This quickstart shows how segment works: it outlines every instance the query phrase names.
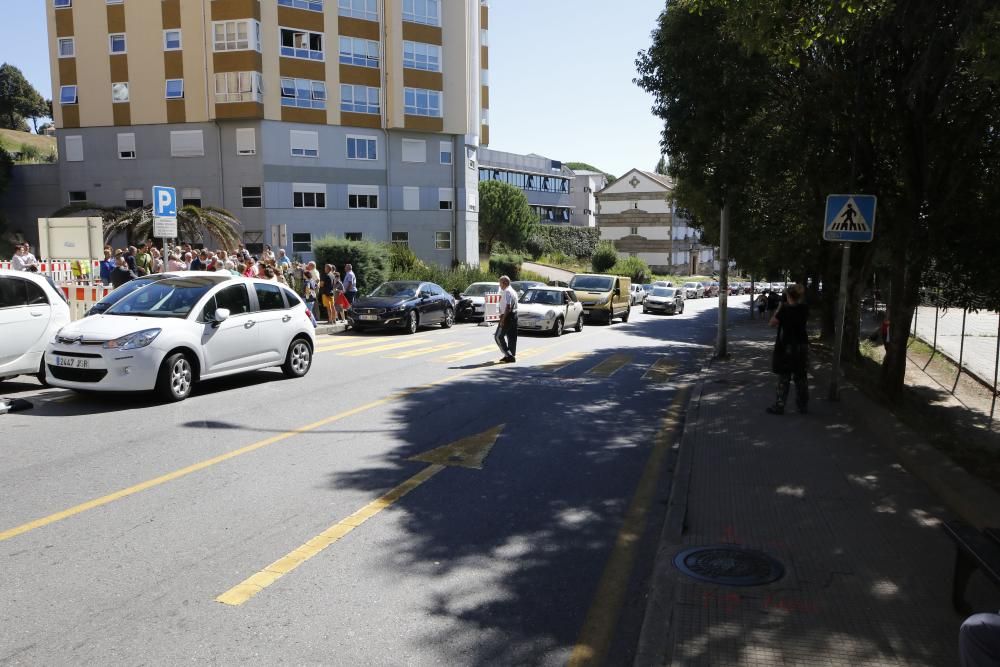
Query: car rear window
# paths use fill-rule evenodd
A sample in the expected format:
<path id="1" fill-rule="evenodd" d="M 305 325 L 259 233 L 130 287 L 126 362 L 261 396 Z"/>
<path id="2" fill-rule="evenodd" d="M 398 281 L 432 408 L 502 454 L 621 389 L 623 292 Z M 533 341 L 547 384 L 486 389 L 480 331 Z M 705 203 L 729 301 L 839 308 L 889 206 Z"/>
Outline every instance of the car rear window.
<path id="1" fill-rule="evenodd" d="M 26 281 L 22 279 L 13 277 L 0 277 L 0 308 L 7 308 L 24 306 L 27 302 L 27 298 Z"/>
<path id="2" fill-rule="evenodd" d="M 298 305 L 302 302 L 301 298 L 296 294 L 290 290 L 286 289 L 282 289 L 283 292 L 287 301 L 289 307 L 294 307 Z"/>
<path id="3" fill-rule="evenodd" d="M 281 310 L 285 308 L 285 303 L 281 293 L 281 289 L 275 284 L 265 284 L 255 283 L 254 286 L 261 311 L 272 310 Z"/>

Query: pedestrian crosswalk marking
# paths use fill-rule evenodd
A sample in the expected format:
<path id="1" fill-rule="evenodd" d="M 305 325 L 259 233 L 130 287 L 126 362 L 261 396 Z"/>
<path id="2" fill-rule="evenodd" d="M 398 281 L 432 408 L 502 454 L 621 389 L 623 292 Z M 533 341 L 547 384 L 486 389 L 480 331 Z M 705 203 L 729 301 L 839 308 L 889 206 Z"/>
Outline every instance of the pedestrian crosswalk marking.
<path id="1" fill-rule="evenodd" d="M 599 377 L 610 377 L 632 361 L 632 355 L 619 353 L 615 354 L 601 362 L 586 372 L 587 375 Z"/>
<path id="2" fill-rule="evenodd" d="M 643 375 L 643 379 L 655 382 L 664 382 L 668 380 L 673 372 L 676 368 L 676 364 L 665 356 L 661 356 Z"/>
<path id="3" fill-rule="evenodd" d="M 349 356 L 354 357 L 363 356 L 379 352 L 407 347 L 411 347 L 423 344 L 424 340 L 410 340 L 385 344 L 372 347 L 345 351 L 338 353 L 342 356 Z"/>
<path id="4" fill-rule="evenodd" d="M 468 343 L 460 342 L 449 342 L 427 348 L 406 351 L 396 354 L 388 355 L 388 358 L 397 359 L 407 359 L 428 354 L 439 352 L 466 346 Z"/>
<path id="5" fill-rule="evenodd" d="M 498 348 L 495 344 L 492 344 L 442 357 L 438 360 L 448 363 L 457 362 L 473 357 L 482 355 L 494 350 L 497 354 L 501 354 Z"/>
<path id="6" fill-rule="evenodd" d="M 556 372 L 578 361 L 586 356 L 586 352 L 574 352 L 551 361 L 540 365 L 539 368 L 548 372 Z"/>
<path id="7" fill-rule="evenodd" d="M 350 348 L 384 344 L 388 340 L 394 340 L 394 338 L 378 337 L 371 337 L 361 338 L 353 336 L 349 337 L 339 338 L 331 342 L 324 341 L 317 342 L 316 351 L 320 352 L 333 351 Z M 435 332 L 428 332 L 411 336 L 407 336 L 406 340 L 422 339 Z"/>

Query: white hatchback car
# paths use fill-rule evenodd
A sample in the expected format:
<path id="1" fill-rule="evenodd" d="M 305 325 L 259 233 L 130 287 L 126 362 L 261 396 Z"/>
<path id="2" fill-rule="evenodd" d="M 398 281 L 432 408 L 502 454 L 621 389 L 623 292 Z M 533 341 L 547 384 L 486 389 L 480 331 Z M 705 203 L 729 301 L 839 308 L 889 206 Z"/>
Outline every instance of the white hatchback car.
<path id="1" fill-rule="evenodd" d="M 566 328 L 573 328 L 578 332 L 582 331 L 585 310 L 572 289 L 560 287 L 542 286 L 527 289 L 521 296 L 518 302 L 518 330 L 548 331 L 554 336 L 560 336 Z"/>
<path id="2" fill-rule="evenodd" d="M 683 284 L 684 296 L 685 299 L 692 299 L 703 298 L 705 295 L 705 286 L 700 282 L 687 282 Z"/>
<path id="3" fill-rule="evenodd" d="M 42 384 L 46 384 L 46 371 L 43 361 L 43 355 L 47 344 L 58 330 L 70 322 L 70 309 L 63 294 L 47 276 L 21 271 L 0 270 L 0 380 L 23 374 L 37 375 Z"/>
<path id="4" fill-rule="evenodd" d="M 155 391 L 164 399 L 177 402 L 188 397 L 194 382 L 279 365 L 288 377 L 302 377 L 310 370 L 315 342 L 313 319 L 302 300 L 288 288 L 275 282 L 240 277 L 200 275 L 169 278 L 146 286 L 122 299 L 103 314 L 88 317 L 61 328 L 45 352 L 50 384 L 77 390 L 112 391 Z"/>

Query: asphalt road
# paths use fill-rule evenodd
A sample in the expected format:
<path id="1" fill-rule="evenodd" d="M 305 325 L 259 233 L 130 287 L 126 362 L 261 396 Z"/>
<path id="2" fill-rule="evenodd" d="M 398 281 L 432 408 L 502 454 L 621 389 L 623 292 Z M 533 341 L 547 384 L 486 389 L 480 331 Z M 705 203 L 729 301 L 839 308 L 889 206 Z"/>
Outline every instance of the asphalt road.
<path id="1" fill-rule="evenodd" d="M 521 334 L 516 365 L 498 365 L 491 328 L 467 324 L 417 333 L 322 336 L 308 377 L 286 381 L 277 369 L 208 383 L 182 404 L 162 405 L 139 395 L 81 395 L 15 380 L 1 385 L 0 394 L 31 399 L 34 409 L 0 416 L 0 563 L 0 664 L 268 664 L 403 665 L 586 664 L 588 656 L 628 664 L 641 621 L 644 592 L 669 488 L 671 448 L 677 439 L 687 383 L 712 348 L 716 300 L 698 300 L 682 316 L 643 316 L 636 308 L 628 324 L 592 325 L 557 338 Z M 458 442 L 420 461 L 410 458 Z"/>
<path id="2" fill-rule="evenodd" d="M 963 368 L 970 371 L 984 382 L 991 386 L 1000 364 L 997 354 L 998 313 L 990 311 L 968 312 L 966 318 L 964 340 L 962 334 L 962 309 L 956 308 L 946 310 L 923 306 L 917 308 L 910 331 L 929 344 L 934 344 L 936 335 L 937 349 L 951 359 L 957 362 L 961 355 Z"/>

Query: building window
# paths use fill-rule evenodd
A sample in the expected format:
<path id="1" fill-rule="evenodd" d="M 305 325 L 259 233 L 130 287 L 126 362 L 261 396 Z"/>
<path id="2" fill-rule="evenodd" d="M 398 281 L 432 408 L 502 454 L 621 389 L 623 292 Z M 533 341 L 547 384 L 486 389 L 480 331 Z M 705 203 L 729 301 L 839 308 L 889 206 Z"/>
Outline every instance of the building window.
<path id="1" fill-rule="evenodd" d="M 140 189 L 126 189 L 124 192 L 125 208 L 129 209 L 144 208 L 143 191 Z"/>
<path id="2" fill-rule="evenodd" d="M 323 0 L 278 0 L 277 5 L 286 6 L 310 11 L 323 12 Z"/>
<path id="3" fill-rule="evenodd" d="M 127 53 L 126 36 L 124 33 L 109 34 L 109 54 L 123 54 Z"/>
<path id="4" fill-rule="evenodd" d="M 60 58 L 75 57 L 75 41 L 73 37 L 58 38 L 58 57 Z"/>
<path id="5" fill-rule="evenodd" d="M 339 0 L 339 15 L 344 16 L 372 21 L 378 21 L 378 9 L 377 0 Z"/>
<path id="6" fill-rule="evenodd" d="M 341 111 L 357 113 L 374 114 L 380 114 L 380 88 L 360 85 L 341 84 Z"/>
<path id="7" fill-rule="evenodd" d="M 451 142 L 443 141 L 440 144 L 440 163 L 444 165 L 449 165 L 453 163 L 453 154 Z"/>
<path id="8" fill-rule="evenodd" d="M 319 144 L 318 133 L 314 131 L 304 131 L 290 130 L 290 139 L 291 155 L 298 157 L 318 157 L 319 151 Z"/>
<path id="9" fill-rule="evenodd" d="M 181 30 L 178 29 L 164 30 L 164 50 L 168 51 L 175 50 L 180 50 L 182 47 L 182 35 Z"/>
<path id="10" fill-rule="evenodd" d="M 281 102 L 282 106 L 302 108 L 326 109 L 326 86 L 325 82 L 303 79 L 281 78 Z"/>
<path id="11" fill-rule="evenodd" d="M 326 192 L 326 188 L 325 184 L 293 183 L 293 207 L 298 208 L 326 208 L 326 203 L 325 198 Z"/>
<path id="12" fill-rule="evenodd" d="M 292 253 L 308 253 L 312 252 L 312 244 L 311 233 L 298 233 L 292 232 Z"/>
<path id="13" fill-rule="evenodd" d="M 65 137 L 65 149 L 66 155 L 65 157 L 67 162 L 78 162 L 84 160 L 83 139 L 81 135 L 70 135 Z"/>
<path id="14" fill-rule="evenodd" d="M 106 0 L 106 4 L 123 4 L 124 0 Z"/>
<path id="15" fill-rule="evenodd" d="M 237 155 L 245 156 L 246 155 L 255 155 L 256 151 L 255 142 L 255 128 L 236 128 L 236 141 Z"/>
<path id="16" fill-rule="evenodd" d="M 200 188 L 183 188 L 181 192 L 181 206 L 188 206 L 201 207 L 202 203 L 202 194 Z"/>
<path id="17" fill-rule="evenodd" d="M 429 44 L 421 42 L 403 41 L 403 64 L 404 68 L 422 70 L 436 72 L 441 72 L 441 47 L 437 45 Z"/>
<path id="18" fill-rule="evenodd" d="M 379 68 L 379 45 L 377 41 L 359 38 L 341 36 L 339 42 L 339 63 L 366 67 Z"/>
<path id="19" fill-rule="evenodd" d="M 53 5 L 56 9 L 63 8 L 67 8 L 72 6 L 72 0 L 53 0 Z"/>
<path id="20" fill-rule="evenodd" d="M 129 86 L 128 82 L 120 82 L 116 83 L 112 83 L 112 101 L 115 103 L 123 103 L 129 101 Z"/>
<path id="21" fill-rule="evenodd" d="M 363 234 L 360 232 L 345 232 L 345 239 L 349 241 L 358 242 L 362 241 Z"/>
<path id="22" fill-rule="evenodd" d="M 171 157 L 199 157 L 204 156 L 204 142 L 202 130 L 191 130 L 189 131 L 171 131 L 170 135 L 171 151 Z"/>
<path id="23" fill-rule="evenodd" d="M 484 29 L 481 29 L 481 38 L 480 45 L 488 47 L 488 30 Z"/>
<path id="24" fill-rule="evenodd" d="M 420 187 L 403 186 L 403 210 L 420 210 Z"/>
<path id="25" fill-rule="evenodd" d="M 403 138 L 402 143 L 401 159 L 403 162 L 420 163 L 426 162 L 426 141 Z"/>
<path id="26" fill-rule="evenodd" d="M 221 21 L 213 23 L 214 45 L 214 51 L 254 50 L 260 52 L 261 48 L 260 35 L 260 23 L 252 18 L 232 21 Z"/>
<path id="27" fill-rule="evenodd" d="M 87 202 L 87 196 L 85 191 L 69 191 L 69 204 Z"/>
<path id="28" fill-rule="evenodd" d="M 65 85 L 60 87 L 60 104 L 78 104 L 77 85 Z"/>
<path id="29" fill-rule="evenodd" d="M 136 152 L 135 133 L 121 133 L 117 135 L 117 142 L 119 159 L 136 159 Z"/>
<path id="30" fill-rule="evenodd" d="M 168 79 L 166 82 L 166 88 L 165 95 L 166 99 L 183 99 L 184 95 L 184 79 Z"/>
<path id="31" fill-rule="evenodd" d="M 279 31 L 281 44 L 280 51 L 281 56 L 320 61 L 324 60 L 323 34 L 301 30 L 283 28 Z"/>
<path id="32" fill-rule="evenodd" d="M 435 233 L 435 249 L 451 249 L 451 231 L 440 231 Z"/>
<path id="33" fill-rule="evenodd" d="M 409 246 L 408 232 L 391 232 L 391 243 L 395 245 L 400 245 L 405 247 Z"/>
<path id="34" fill-rule="evenodd" d="M 348 208 L 353 209 L 378 209 L 378 186 L 358 186 L 348 185 Z"/>
<path id="35" fill-rule="evenodd" d="M 242 204 L 243 208 L 262 208 L 262 188 L 259 186 L 244 186 L 241 188 Z"/>
<path id="36" fill-rule="evenodd" d="M 262 91 L 262 76 L 260 72 L 244 71 L 246 72 L 227 72 L 215 74 L 215 97 L 217 103 L 263 102 Z"/>
<path id="37" fill-rule="evenodd" d="M 440 13 L 440 4 L 439 0 L 403 0 L 403 20 L 405 21 L 435 26 L 441 26 Z"/>
<path id="38" fill-rule="evenodd" d="M 408 88 L 404 88 L 404 106 L 405 114 L 410 115 L 437 117 L 442 117 L 442 108 L 441 103 L 442 93 L 439 91 L 435 91 L 424 89 Z"/>
<path id="39" fill-rule="evenodd" d="M 634 236 L 638 236 L 638 227 L 630 227 L 630 235 Z"/>
<path id="40" fill-rule="evenodd" d="M 439 210 L 452 210 L 454 207 L 454 192 L 452 188 L 439 188 Z"/>
<path id="41" fill-rule="evenodd" d="M 347 136 L 347 159 L 377 160 L 377 138 L 368 136 Z"/>
<path id="42" fill-rule="evenodd" d="M 481 86 L 489 86 L 489 69 L 481 69 Z"/>

